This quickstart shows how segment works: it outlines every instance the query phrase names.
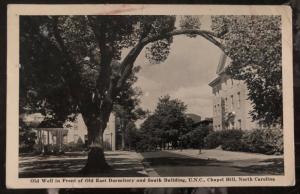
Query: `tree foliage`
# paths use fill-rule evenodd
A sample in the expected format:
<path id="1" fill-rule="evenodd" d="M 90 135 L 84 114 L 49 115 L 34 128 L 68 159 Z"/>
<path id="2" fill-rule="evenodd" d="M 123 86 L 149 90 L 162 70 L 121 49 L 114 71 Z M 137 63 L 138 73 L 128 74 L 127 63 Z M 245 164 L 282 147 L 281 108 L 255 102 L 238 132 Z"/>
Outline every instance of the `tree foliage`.
<path id="1" fill-rule="evenodd" d="M 212 29 L 220 38 L 221 43 L 224 45 L 224 52 L 233 60 L 226 72 L 235 79 L 244 80 L 249 90 L 248 98 L 252 101 L 253 109 L 251 113 L 253 120 L 259 121 L 268 126 L 272 124 L 282 124 L 282 55 L 281 28 L 281 20 L 280 16 L 212 16 Z"/>
<path id="2" fill-rule="evenodd" d="M 30 128 L 24 124 L 22 120 L 20 118 L 19 134 L 19 138 L 20 150 L 21 154 L 23 152 L 32 152 L 34 150 L 34 146 L 36 142 L 37 136 L 35 132 Z"/>
<path id="3" fill-rule="evenodd" d="M 211 129 L 209 127 L 205 126 L 206 127 L 199 126 L 193 129 L 189 132 L 186 134 L 188 141 L 187 141 L 189 149 L 190 148 L 200 149 L 204 147 L 205 143 L 205 139 L 211 131 Z"/>
<path id="4" fill-rule="evenodd" d="M 179 137 L 186 133 L 188 131 L 185 112 L 188 106 L 178 99 L 172 99 L 167 95 L 160 98 L 156 108 L 153 114 L 147 118 L 141 126 L 141 130 L 144 135 L 146 140 L 147 140 L 149 145 L 152 145 L 152 147 L 157 147 L 164 148 L 166 144 L 170 144 L 174 147 L 178 147 Z"/>

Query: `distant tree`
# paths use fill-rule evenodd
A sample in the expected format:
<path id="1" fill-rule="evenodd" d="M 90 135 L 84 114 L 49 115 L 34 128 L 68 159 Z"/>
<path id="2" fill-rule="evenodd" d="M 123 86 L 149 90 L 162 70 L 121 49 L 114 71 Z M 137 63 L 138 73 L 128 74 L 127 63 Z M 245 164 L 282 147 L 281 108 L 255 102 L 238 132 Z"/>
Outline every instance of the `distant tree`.
<path id="1" fill-rule="evenodd" d="M 36 132 L 34 131 L 23 122 L 21 118 L 19 124 L 19 142 L 21 150 L 19 151 L 29 152 L 34 150 L 34 146 L 36 143 L 37 135 L 36 137 Z"/>
<path id="2" fill-rule="evenodd" d="M 156 115 L 152 114 L 153 115 L 148 115 L 147 119 L 141 124 L 140 131 L 140 137 L 138 142 L 137 143 L 137 150 L 139 151 L 143 151 L 156 150 L 158 146 L 161 147 L 162 143 L 163 132 L 160 128 L 160 122 Z"/>
<path id="3" fill-rule="evenodd" d="M 132 121 L 127 124 L 125 134 L 125 146 L 130 150 L 137 150 L 137 143 L 141 140 L 141 136 L 140 132 L 137 128 L 134 122 L 133 123 Z"/>
<path id="4" fill-rule="evenodd" d="M 187 131 L 186 117 L 185 113 L 187 106 L 183 102 L 178 99 L 172 99 L 167 95 L 160 98 L 156 108 L 153 114 L 145 120 L 141 127 L 142 133 L 147 135 L 147 137 L 151 139 L 156 139 L 152 142 L 158 146 L 164 148 L 167 143 L 167 145 L 171 144 L 174 147 L 178 147 L 179 137 Z"/>
<path id="5" fill-rule="evenodd" d="M 201 149 L 204 147 L 205 141 L 205 137 L 210 133 L 211 129 L 208 127 L 204 126 L 199 126 L 189 132 L 187 135 L 188 139 L 189 137 L 190 147 L 197 149 L 199 149 L 199 153 L 201 153 Z"/>
<path id="6" fill-rule="evenodd" d="M 280 16 L 212 16 L 212 30 L 220 36 L 220 41 L 224 46 L 224 53 L 231 58 L 232 62 L 226 72 L 235 79 L 246 81 L 245 82 L 249 90 L 248 98 L 252 101 L 253 111 L 250 112 L 253 119 L 267 126 L 274 124 L 282 124 L 282 59 L 281 24 L 281 20 Z"/>
<path id="7" fill-rule="evenodd" d="M 130 139 L 130 134 L 133 134 L 129 132 L 132 128 L 135 128 L 134 122 L 138 120 L 138 119 L 142 119 L 146 116 L 147 112 L 140 107 L 138 106 L 140 102 L 140 98 L 142 94 L 141 90 L 138 88 L 133 88 L 130 86 L 125 93 L 115 104 L 113 110 L 114 111 L 117 118 L 117 126 L 121 131 L 121 144 L 123 151 L 128 143 L 126 140 Z"/>

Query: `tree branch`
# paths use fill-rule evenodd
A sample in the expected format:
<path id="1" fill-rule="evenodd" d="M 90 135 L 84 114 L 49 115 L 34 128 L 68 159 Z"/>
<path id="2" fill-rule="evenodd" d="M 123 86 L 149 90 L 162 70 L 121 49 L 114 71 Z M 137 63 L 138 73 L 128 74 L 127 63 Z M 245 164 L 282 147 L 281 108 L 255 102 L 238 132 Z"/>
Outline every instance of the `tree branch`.
<path id="1" fill-rule="evenodd" d="M 153 42 L 167 38 L 178 35 L 190 34 L 193 35 L 199 35 L 203 37 L 218 47 L 223 51 L 225 50 L 224 46 L 218 41 L 214 37 L 218 38 L 218 36 L 213 33 L 209 31 L 193 29 L 182 29 L 180 30 L 176 30 L 163 34 L 156 36 L 149 37 L 145 38 L 139 42 L 137 44 L 134 48 L 132 48 L 128 54 L 124 59 L 121 64 L 121 68 L 120 72 L 121 76 L 118 81 L 117 88 L 120 89 L 126 81 L 127 79 L 130 75 L 132 71 L 133 66 L 136 59 L 144 47 L 146 45 L 152 42 Z"/>
<path id="2" fill-rule="evenodd" d="M 71 64 L 75 64 L 75 62 L 72 58 L 68 51 L 68 48 L 66 47 L 64 42 L 59 32 L 58 25 L 58 17 L 53 17 L 53 26 L 54 36 L 58 44 L 61 49 L 60 49 L 63 53 L 67 59 L 67 61 Z"/>
<path id="3" fill-rule="evenodd" d="M 214 44 L 222 50 L 224 51 L 225 49 L 223 45 L 214 38 L 218 38 L 218 36 L 212 32 L 204 30 L 190 29 L 182 29 L 178 30 L 174 30 L 170 32 L 156 36 L 148 37 L 141 41 L 145 44 L 146 44 L 157 41 L 163 39 L 178 35 L 199 35 L 205 38 Z"/>
<path id="4" fill-rule="evenodd" d="M 106 27 L 105 25 L 101 25 L 101 21 L 99 24 L 101 29 L 98 28 L 96 24 L 95 18 L 92 16 L 88 16 L 88 23 L 92 30 L 94 34 L 100 49 L 100 53 L 101 57 L 100 62 L 100 66 L 99 75 L 97 81 L 97 89 L 98 91 L 97 98 L 104 99 L 107 94 L 109 89 L 112 84 L 111 76 L 112 72 L 111 64 L 113 57 L 113 52 L 111 47 L 105 35 Z M 101 107 L 101 102 L 100 105 Z"/>
<path id="5" fill-rule="evenodd" d="M 58 49 L 65 57 L 67 61 L 68 67 L 70 69 L 65 77 L 68 79 L 67 83 L 68 83 L 70 94 L 71 92 L 72 97 L 76 100 L 80 107 L 81 103 L 81 95 L 78 91 L 78 87 L 80 87 L 80 84 L 78 80 L 79 74 L 79 70 L 75 60 L 74 60 L 69 52 L 67 47 L 64 42 L 60 34 L 58 27 L 58 15 L 57 17 L 53 17 L 52 23 L 53 25 L 54 36 L 57 43 L 59 48 Z"/>

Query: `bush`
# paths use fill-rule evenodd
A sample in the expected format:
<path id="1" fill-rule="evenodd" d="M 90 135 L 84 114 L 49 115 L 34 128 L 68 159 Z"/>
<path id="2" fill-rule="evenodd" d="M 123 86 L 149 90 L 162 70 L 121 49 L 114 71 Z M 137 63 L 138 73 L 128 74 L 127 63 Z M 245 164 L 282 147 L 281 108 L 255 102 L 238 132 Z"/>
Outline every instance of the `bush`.
<path id="1" fill-rule="evenodd" d="M 143 138 L 137 143 L 136 147 L 136 151 L 139 152 L 158 151 L 158 147 L 160 140 L 156 138 L 147 137 L 149 138 L 143 137 L 145 138 Z"/>
<path id="2" fill-rule="evenodd" d="M 283 134 L 282 129 L 273 128 L 275 129 L 256 129 L 247 131 L 245 130 L 236 130 L 236 129 L 216 131 L 211 132 L 205 139 L 205 147 L 209 149 L 213 149 L 219 146 L 224 150 L 231 151 L 237 151 L 250 152 L 266 154 L 283 154 Z"/>
<path id="3" fill-rule="evenodd" d="M 187 135 L 189 138 L 189 146 L 193 148 L 200 149 L 204 147 L 205 139 L 209 133 L 210 131 L 208 127 L 197 127 L 188 133 Z"/>
<path id="4" fill-rule="evenodd" d="M 69 142 L 71 143 L 69 143 L 65 145 L 64 146 L 63 150 L 65 151 L 72 152 L 81 151 L 85 151 L 86 149 L 85 145 L 79 142 L 80 143 Z"/>
<path id="5" fill-rule="evenodd" d="M 220 131 L 211 131 L 204 139 L 205 148 L 212 149 L 216 148 L 222 144 L 221 136 L 220 135 Z"/>
<path id="6" fill-rule="evenodd" d="M 272 129 L 257 129 L 249 131 L 246 132 L 243 137 L 243 141 L 244 141 L 246 145 L 247 143 L 248 151 L 253 152 L 267 154 L 282 154 L 283 152 L 283 134 L 282 129 L 279 129 L 276 128 Z"/>
<path id="7" fill-rule="evenodd" d="M 244 132 L 242 130 L 230 129 L 232 130 L 227 130 L 215 131 L 211 132 L 205 139 L 205 147 L 211 149 L 217 148 L 220 145 L 223 150 L 234 151 L 245 151 L 245 146 L 243 142 L 242 141 L 242 137 Z"/>
<path id="8" fill-rule="evenodd" d="M 232 129 L 228 130 L 222 130 L 220 135 L 221 137 L 222 144 L 221 146 L 223 150 L 232 151 L 246 151 L 246 147 L 243 141 L 242 140 L 242 136 L 243 138 L 244 131 L 240 130 Z"/>

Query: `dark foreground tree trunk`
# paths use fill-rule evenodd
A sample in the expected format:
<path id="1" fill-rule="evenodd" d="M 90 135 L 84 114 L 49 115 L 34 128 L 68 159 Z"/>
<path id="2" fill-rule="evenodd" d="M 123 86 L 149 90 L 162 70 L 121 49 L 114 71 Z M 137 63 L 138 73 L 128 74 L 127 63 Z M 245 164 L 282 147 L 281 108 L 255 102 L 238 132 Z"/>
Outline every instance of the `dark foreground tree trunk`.
<path id="1" fill-rule="evenodd" d="M 88 175 L 99 174 L 104 173 L 109 171 L 112 169 L 107 163 L 105 159 L 104 153 L 103 138 L 103 133 L 106 127 L 106 121 L 105 123 L 99 118 L 101 117 L 91 118 L 86 118 L 85 116 L 84 120 L 88 129 L 88 141 L 89 151 L 87 160 L 86 164 L 82 170 L 81 172 L 84 174 L 90 174 Z"/>
<path id="2" fill-rule="evenodd" d="M 86 164 L 82 170 L 82 173 L 91 175 L 94 174 L 99 174 L 107 172 L 111 170 L 112 169 L 107 163 L 104 156 L 104 152 L 103 148 L 94 147 L 89 149 L 88 158 Z"/>

